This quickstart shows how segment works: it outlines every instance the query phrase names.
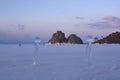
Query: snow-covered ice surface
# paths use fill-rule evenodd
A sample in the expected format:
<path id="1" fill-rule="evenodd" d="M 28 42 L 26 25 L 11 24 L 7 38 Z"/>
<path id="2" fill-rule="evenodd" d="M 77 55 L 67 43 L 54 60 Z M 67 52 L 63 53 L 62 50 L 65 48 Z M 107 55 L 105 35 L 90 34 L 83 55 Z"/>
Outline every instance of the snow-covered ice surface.
<path id="1" fill-rule="evenodd" d="M 23 45 L 20 47 L 17 45 L 0 45 L 0 80 L 120 80 L 120 45 L 116 44 L 105 44 L 101 45 L 95 44 L 97 45 L 92 45 L 92 55 L 91 59 L 88 59 L 89 57 L 85 50 L 86 50 L 86 45 L 42 45 L 39 47 L 38 56 L 40 60 L 40 65 L 33 65 L 34 51 L 34 45 Z M 90 60 L 90 66 L 88 60 Z"/>

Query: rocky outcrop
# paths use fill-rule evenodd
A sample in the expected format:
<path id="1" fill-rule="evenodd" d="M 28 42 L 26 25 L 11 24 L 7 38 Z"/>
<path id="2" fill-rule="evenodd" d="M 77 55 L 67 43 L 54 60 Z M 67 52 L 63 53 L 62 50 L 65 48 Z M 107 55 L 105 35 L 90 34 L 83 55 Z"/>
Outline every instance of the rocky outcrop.
<path id="1" fill-rule="evenodd" d="M 66 42 L 66 38 L 64 33 L 61 31 L 57 31 L 57 32 L 53 34 L 51 40 L 50 38 L 49 43 L 53 44 L 56 43 L 65 43 Z"/>
<path id="2" fill-rule="evenodd" d="M 95 43 L 101 43 L 99 44 L 108 43 L 119 43 L 120 45 L 120 32 L 116 32 L 114 33 L 113 33 L 104 38 L 94 42 Z"/>
<path id="3" fill-rule="evenodd" d="M 76 44 L 83 44 L 82 40 L 77 36 L 75 34 L 71 34 L 67 39 L 67 43 Z"/>
<path id="4" fill-rule="evenodd" d="M 54 44 L 57 43 L 64 43 L 77 44 L 83 44 L 82 40 L 80 39 L 82 38 L 80 38 L 74 34 L 72 34 L 67 38 L 66 38 L 64 33 L 61 31 L 57 31 L 57 32 L 53 34 L 51 39 L 50 39 L 48 43 Z"/>

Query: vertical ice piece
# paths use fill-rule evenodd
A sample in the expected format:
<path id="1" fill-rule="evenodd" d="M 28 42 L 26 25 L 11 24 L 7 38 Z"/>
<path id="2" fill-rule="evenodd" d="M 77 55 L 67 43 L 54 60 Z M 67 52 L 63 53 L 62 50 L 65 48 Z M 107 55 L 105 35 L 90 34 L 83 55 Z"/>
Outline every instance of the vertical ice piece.
<path id="1" fill-rule="evenodd" d="M 38 55 L 39 50 L 39 46 L 41 42 L 41 39 L 38 37 L 36 37 L 34 41 L 34 45 L 35 49 L 34 50 L 34 54 L 33 65 L 39 65 L 40 63 L 40 61 Z"/>
<path id="2" fill-rule="evenodd" d="M 92 61 L 91 60 L 92 56 L 92 52 L 90 51 L 92 51 L 92 47 L 91 46 L 92 42 L 94 42 L 94 38 L 93 37 L 89 35 L 90 36 L 87 36 L 86 40 L 87 46 L 86 47 L 86 51 L 88 62 L 88 66 L 92 65 Z"/>
<path id="3" fill-rule="evenodd" d="M 88 37 L 87 35 L 86 41 L 87 45 L 86 48 L 87 60 L 87 64 L 88 74 L 91 74 L 90 70 L 91 72 L 91 67 L 93 67 L 92 60 L 92 51 L 91 53 L 92 49 L 92 45 L 91 47 L 92 42 L 94 42 L 94 41 L 93 37 L 89 35 Z M 88 80 L 93 80 L 95 78 L 92 76 L 88 78 L 90 79 Z"/>

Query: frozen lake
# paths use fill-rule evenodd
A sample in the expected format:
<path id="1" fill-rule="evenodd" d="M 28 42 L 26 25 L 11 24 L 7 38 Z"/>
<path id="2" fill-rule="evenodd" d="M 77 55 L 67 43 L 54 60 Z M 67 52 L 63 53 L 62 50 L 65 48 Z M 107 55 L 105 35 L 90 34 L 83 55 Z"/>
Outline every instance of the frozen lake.
<path id="1" fill-rule="evenodd" d="M 38 57 L 40 60 L 40 65 L 35 66 L 34 64 L 33 66 L 34 50 L 34 45 L 22 45 L 21 47 L 17 45 L 0 45 L 0 80 L 120 80 L 120 45 L 118 44 L 105 44 L 101 45 L 95 44 L 97 45 L 92 45 L 92 55 L 90 58 L 86 52 L 86 45 L 41 45 L 39 46 Z"/>

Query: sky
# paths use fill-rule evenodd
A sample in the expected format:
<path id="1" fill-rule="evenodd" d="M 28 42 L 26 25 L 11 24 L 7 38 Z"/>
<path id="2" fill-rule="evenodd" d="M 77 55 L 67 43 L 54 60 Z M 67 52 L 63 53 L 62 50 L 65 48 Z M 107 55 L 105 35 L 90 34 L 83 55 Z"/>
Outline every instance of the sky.
<path id="1" fill-rule="evenodd" d="M 71 34 L 75 34 L 82 38 L 84 38 L 88 35 L 97 36 L 104 36 L 109 34 L 113 32 L 120 31 L 120 9 L 119 11 L 120 5 L 120 0 L 0 0 L 0 38 L 7 39 L 9 39 L 5 37 L 13 38 L 13 36 L 18 37 L 34 37 L 38 36 L 43 39 L 49 40 L 51 38 L 52 34 L 59 30 L 63 31 L 66 35 L 66 37 Z"/>

